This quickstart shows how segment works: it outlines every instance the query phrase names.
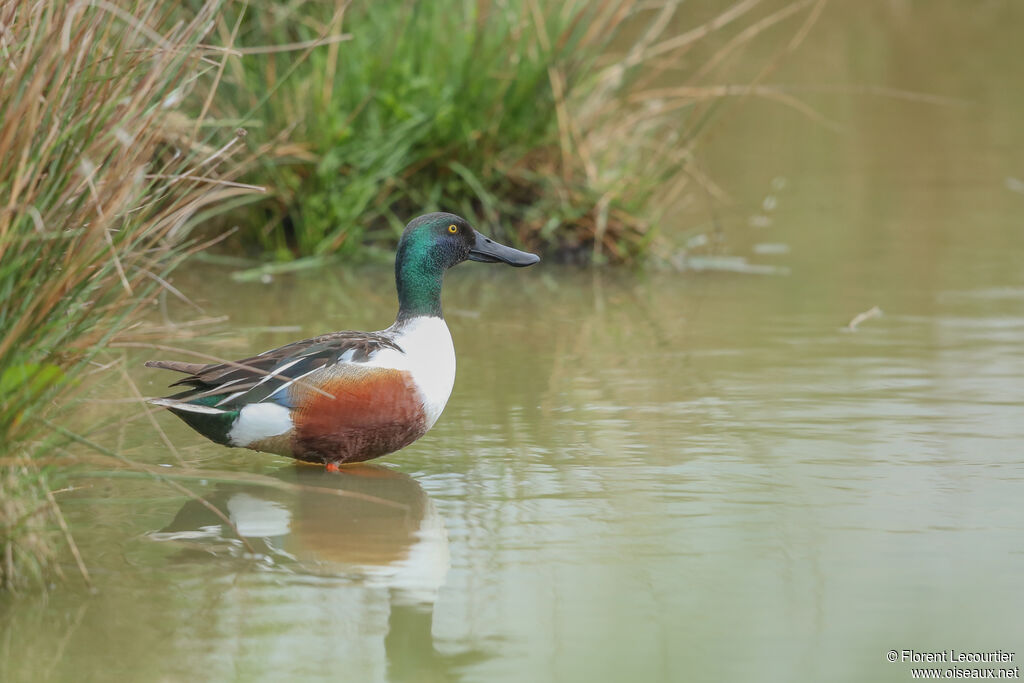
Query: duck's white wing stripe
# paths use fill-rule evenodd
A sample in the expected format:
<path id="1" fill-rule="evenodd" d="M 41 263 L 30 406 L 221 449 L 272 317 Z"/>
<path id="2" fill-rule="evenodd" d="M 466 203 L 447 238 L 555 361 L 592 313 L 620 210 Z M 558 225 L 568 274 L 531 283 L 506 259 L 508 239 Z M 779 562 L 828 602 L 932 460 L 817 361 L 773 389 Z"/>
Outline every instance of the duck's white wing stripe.
<path id="1" fill-rule="evenodd" d="M 277 378 L 277 376 L 304 359 L 300 357 L 276 367 L 269 371 L 267 375 L 253 386 L 253 389 L 272 379 Z"/>
<path id="2" fill-rule="evenodd" d="M 169 408 L 172 408 L 194 413 L 214 415 L 220 415 L 226 413 L 227 411 L 211 407 L 165 398 L 154 398 L 146 401 L 151 404 Z"/>
<path id="3" fill-rule="evenodd" d="M 318 367 L 294 378 L 283 384 L 268 395 L 267 399 L 271 398 L 280 392 L 286 389 L 296 382 L 322 369 L 323 368 Z"/>
<path id="4" fill-rule="evenodd" d="M 235 392 L 229 395 L 215 404 L 215 407 L 218 407 L 233 400 L 234 399 L 246 393 L 249 389 L 241 391 Z"/>

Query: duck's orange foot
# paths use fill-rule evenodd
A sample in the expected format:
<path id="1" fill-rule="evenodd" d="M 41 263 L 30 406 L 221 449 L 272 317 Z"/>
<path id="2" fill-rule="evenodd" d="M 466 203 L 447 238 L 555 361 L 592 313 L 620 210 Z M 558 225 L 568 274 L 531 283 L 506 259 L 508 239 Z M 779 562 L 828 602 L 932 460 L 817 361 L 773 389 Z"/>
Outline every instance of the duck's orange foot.
<path id="1" fill-rule="evenodd" d="M 326 472 L 341 472 L 340 466 L 334 462 L 330 462 L 326 464 Z"/>

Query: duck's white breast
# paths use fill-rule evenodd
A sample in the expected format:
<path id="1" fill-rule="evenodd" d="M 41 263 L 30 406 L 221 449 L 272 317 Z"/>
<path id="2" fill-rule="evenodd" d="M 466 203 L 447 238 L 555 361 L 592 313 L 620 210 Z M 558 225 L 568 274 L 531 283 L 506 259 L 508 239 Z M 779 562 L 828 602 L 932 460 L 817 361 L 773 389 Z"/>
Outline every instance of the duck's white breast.
<path id="1" fill-rule="evenodd" d="M 456 367 L 455 351 L 449 330 L 443 318 L 422 316 L 403 321 L 387 331 L 405 353 L 389 349 L 376 352 L 366 364 L 382 367 L 389 367 L 409 371 L 420 393 L 425 415 L 426 428 L 430 429 L 440 416 L 450 396 L 454 383 Z"/>

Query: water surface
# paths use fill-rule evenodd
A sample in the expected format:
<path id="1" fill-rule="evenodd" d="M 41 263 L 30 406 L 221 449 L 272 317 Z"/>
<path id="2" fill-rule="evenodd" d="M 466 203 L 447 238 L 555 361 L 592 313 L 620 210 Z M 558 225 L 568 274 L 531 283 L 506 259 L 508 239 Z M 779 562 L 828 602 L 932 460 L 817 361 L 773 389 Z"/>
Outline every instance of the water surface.
<path id="1" fill-rule="evenodd" d="M 965 22 L 945 2 L 901 20 L 903 3 L 880 3 L 872 9 L 844 10 L 809 37 L 806 58 L 778 74 L 794 81 L 865 82 L 937 92 L 971 102 L 964 107 L 848 94 L 814 101 L 844 127 L 834 133 L 772 103 L 752 101 L 735 108 L 708 149 L 707 169 L 732 195 L 712 216 L 682 206 L 678 223 L 725 231 L 734 261 L 703 272 L 638 274 L 541 266 L 521 271 L 469 263 L 450 273 L 444 300 L 460 363 L 453 397 L 435 430 L 413 446 L 373 464 L 333 475 L 279 458 L 208 444 L 167 414 L 157 418 L 178 450 L 174 454 L 144 417 L 96 432 L 95 439 L 169 472 L 209 471 L 208 479 L 183 481 L 235 525 L 180 492 L 137 477 L 78 478 L 62 503 L 98 587 L 95 594 L 69 588 L 7 605 L 0 631 L 0 677 L 4 680 L 465 680 L 470 681 L 909 680 L 909 666 L 884 661 L 890 649 L 1024 651 L 1020 577 L 1024 574 L 1024 297 L 1020 93 L 1005 89 L 1020 68 L 988 33 L 1012 38 L 1010 5 L 987 4 L 988 21 Z M 389 269 L 336 269 L 240 284 L 221 269 L 198 265 L 179 274 L 174 283 L 209 314 L 231 316 L 194 339 L 166 341 L 220 356 L 239 357 L 302 337 L 340 328 L 375 329 L 389 325 L 395 303 Z M 145 355 L 131 351 L 132 376 L 147 396 L 162 393 L 166 375 L 137 367 Z M 174 301 L 151 319 L 184 323 L 201 315 Z M 84 415 L 98 423 L 135 406 L 95 402 Z M 847 322 L 875 305 L 885 313 L 848 331 Z M 105 398 L 130 398 L 126 384 L 112 376 Z M 988 59 L 967 58 L 984 45 Z"/>

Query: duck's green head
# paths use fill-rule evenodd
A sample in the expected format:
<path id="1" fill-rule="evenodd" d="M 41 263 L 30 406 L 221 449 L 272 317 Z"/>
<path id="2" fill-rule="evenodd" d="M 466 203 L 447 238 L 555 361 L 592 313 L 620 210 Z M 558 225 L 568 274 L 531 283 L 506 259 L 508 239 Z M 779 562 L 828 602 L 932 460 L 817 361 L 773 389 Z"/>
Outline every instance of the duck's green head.
<path id="1" fill-rule="evenodd" d="M 400 306 L 399 318 L 426 315 L 441 316 L 440 293 L 444 271 L 466 260 L 490 263 L 503 263 L 517 267 L 529 266 L 540 261 L 539 256 L 500 244 L 476 231 L 466 220 L 454 214 L 439 212 L 417 217 L 406 226 L 398 246 L 395 267 Z"/>

